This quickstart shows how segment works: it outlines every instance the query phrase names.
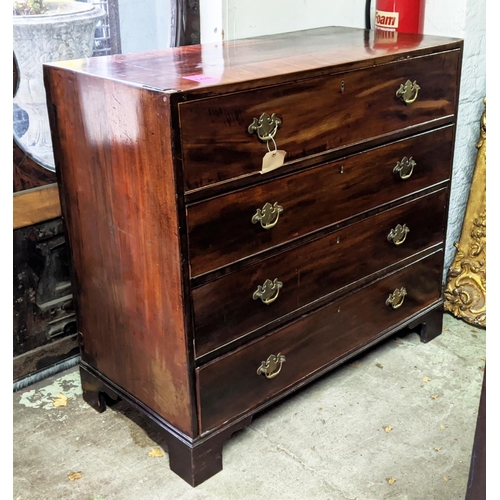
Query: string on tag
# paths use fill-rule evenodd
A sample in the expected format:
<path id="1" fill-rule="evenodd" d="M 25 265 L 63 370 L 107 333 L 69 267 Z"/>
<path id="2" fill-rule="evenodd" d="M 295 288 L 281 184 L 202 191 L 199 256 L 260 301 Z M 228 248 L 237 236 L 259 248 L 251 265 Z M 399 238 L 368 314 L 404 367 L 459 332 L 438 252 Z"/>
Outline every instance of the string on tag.
<path id="1" fill-rule="evenodd" d="M 273 136 L 268 136 L 266 139 L 266 144 L 268 151 L 264 156 L 263 159 L 261 174 L 274 170 L 281 167 L 284 163 L 286 154 L 286 151 L 282 150 L 278 150 L 276 142 Z M 269 146 L 269 141 L 271 140 L 274 145 L 274 150 L 272 151 Z"/>
<path id="2" fill-rule="evenodd" d="M 267 145 L 268 152 L 272 154 L 272 156 L 275 156 L 277 152 L 277 145 L 275 141 L 273 136 L 270 137 L 274 145 L 274 150 L 272 153 L 269 147 L 269 140 L 266 141 L 266 145 Z"/>

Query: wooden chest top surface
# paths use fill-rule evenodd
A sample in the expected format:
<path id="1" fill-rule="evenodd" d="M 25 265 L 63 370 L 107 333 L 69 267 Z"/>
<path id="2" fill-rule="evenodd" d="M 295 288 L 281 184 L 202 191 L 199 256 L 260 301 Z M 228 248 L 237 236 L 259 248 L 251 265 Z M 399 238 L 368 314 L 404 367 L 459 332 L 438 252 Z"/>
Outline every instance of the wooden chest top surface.
<path id="1" fill-rule="evenodd" d="M 397 33 L 397 39 L 391 43 L 377 43 L 374 32 L 361 29 L 342 27 L 326 27 L 260 37 L 159 50 L 130 54 L 109 56 L 53 63 L 49 65 L 63 67 L 78 72 L 166 91 L 217 94 L 230 86 L 253 87 L 265 80 L 269 85 L 295 77 L 320 75 L 333 67 L 358 68 L 372 65 L 375 58 L 381 63 L 435 52 L 438 47 L 439 51 L 458 49 L 463 41 L 455 38 Z"/>

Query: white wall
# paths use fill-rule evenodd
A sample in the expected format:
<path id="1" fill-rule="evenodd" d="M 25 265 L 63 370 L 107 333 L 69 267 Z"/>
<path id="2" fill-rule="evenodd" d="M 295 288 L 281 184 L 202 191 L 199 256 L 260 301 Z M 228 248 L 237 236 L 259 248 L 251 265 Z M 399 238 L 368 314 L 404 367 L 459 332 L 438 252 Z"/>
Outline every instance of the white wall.
<path id="1" fill-rule="evenodd" d="M 129 0 L 118 0 L 120 27 L 121 45 L 123 54 L 170 47 L 171 13 L 171 2 L 164 0 L 149 0 L 145 1 Z"/>
<path id="2" fill-rule="evenodd" d="M 200 0 L 200 33 L 201 43 L 216 42 L 221 41 L 223 38 L 224 18 L 223 13 L 226 6 L 227 0 Z"/>
<path id="3" fill-rule="evenodd" d="M 455 254 L 453 243 L 459 239 L 476 155 L 475 143 L 479 133 L 479 121 L 483 108 L 482 100 L 486 93 L 486 0 L 426 0 L 424 33 L 464 38 L 464 53 L 454 165 L 454 174 L 451 192 L 450 215 L 444 268 L 448 269 Z M 200 0 L 202 42 L 228 40 L 333 25 L 365 28 L 365 0 Z M 372 0 L 372 13 L 376 0 Z"/>
<path id="4" fill-rule="evenodd" d="M 446 249 L 445 268 L 448 270 L 456 251 L 452 244 L 459 239 L 477 153 L 475 143 L 479 136 L 479 121 L 484 108 L 483 99 L 486 95 L 486 0 L 427 0 L 424 33 L 438 35 L 459 37 L 464 39 L 464 50 L 456 140 L 447 242 Z"/>
<path id="5" fill-rule="evenodd" d="M 261 35 L 285 32 L 317 27 L 333 25 L 339 25 L 353 27 L 364 27 L 364 12 L 365 0 L 280 0 L 276 1 L 262 0 L 225 0 L 226 8 L 224 13 L 225 19 L 225 31 L 226 39 L 233 39 Z"/>

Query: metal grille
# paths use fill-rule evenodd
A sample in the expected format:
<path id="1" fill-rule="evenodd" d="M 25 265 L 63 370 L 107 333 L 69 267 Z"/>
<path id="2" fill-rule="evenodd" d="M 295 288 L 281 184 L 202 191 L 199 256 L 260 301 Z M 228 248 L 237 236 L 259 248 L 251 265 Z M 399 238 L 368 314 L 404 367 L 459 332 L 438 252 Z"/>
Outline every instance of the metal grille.
<path id="1" fill-rule="evenodd" d="M 94 56 L 100 56 L 121 53 L 121 46 L 119 24 L 118 5 L 117 0 L 91 0 L 92 4 L 102 9 L 107 14 L 103 19 L 99 21 L 96 27 L 93 57 Z"/>

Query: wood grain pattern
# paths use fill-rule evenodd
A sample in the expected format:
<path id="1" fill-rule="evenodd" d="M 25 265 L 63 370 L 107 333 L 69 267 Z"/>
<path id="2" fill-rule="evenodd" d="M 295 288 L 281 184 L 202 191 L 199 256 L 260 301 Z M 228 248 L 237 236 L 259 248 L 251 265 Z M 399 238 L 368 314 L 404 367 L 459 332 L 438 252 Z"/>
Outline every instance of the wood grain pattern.
<path id="1" fill-rule="evenodd" d="M 30 377 L 45 369 L 50 368 L 59 363 L 67 361 L 79 357 L 80 351 L 76 334 L 56 340 L 54 342 L 40 346 L 27 352 L 13 358 L 13 377 L 14 383 L 18 382 L 25 377 Z"/>
<path id="2" fill-rule="evenodd" d="M 340 357 L 345 356 L 389 329 L 393 328 L 431 304 L 440 301 L 443 252 L 440 251 L 347 297 L 340 299 L 292 324 L 279 329 L 272 334 L 244 347 L 197 370 L 197 375 L 200 397 L 201 424 L 203 433 L 255 407 L 271 397 Z M 256 373 L 257 367 L 272 354 L 284 354 L 286 359 L 281 372 L 276 378 L 269 380 Z M 389 295 L 395 288 L 405 286 L 408 293 L 400 309 L 393 309 L 384 303 Z"/>
<path id="3" fill-rule="evenodd" d="M 404 128 L 408 129 L 426 122 L 430 127 L 435 119 L 446 116 L 452 120 L 455 113 L 456 79 L 460 52 L 454 51 L 359 70 L 262 89 L 257 93 L 252 91 L 180 104 L 180 117 L 186 191 L 261 171 L 263 155 L 268 151 L 266 144 L 248 132 L 248 126 L 265 112 L 274 113 L 281 119 L 282 124 L 275 137 L 278 149 L 286 151 L 285 168 L 287 163 L 312 155 L 338 149 Z M 409 79 L 422 84 L 416 102 L 408 106 L 396 96 L 396 90 Z"/>
<path id="4" fill-rule="evenodd" d="M 193 486 L 221 470 L 223 442 L 258 411 L 404 327 L 418 327 L 424 343 L 439 334 L 442 317 L 442 268 L 463 42 L 457 39 L 402 34 L 391 47 L 377 44 L 371 31 L 332 27 L 222 43 L 48 64 L 44 69 L 62 205 L 71 249 L 85 399 L 100 412 L 106 406 L 102 394 L 121 397 L 166 433 L 171 469 Z M 285 166 L 264 176 L 259 173 L 266 145 L 248 132 L 247 126 L 264 112 L 277 113 L 283 121 L 275 140 L 288 154 Z M 276 277 L 285 283 L 277 300 L 270 307 L 252 299 L 256 286 Z M 284 207 L 277 225 L 267 231 L 251 219 L 268 201 Z M 262 361 L 280 352 L 287 357 L 282 372 L 271 381 L 256 373 Z M 408 78 L 421 86 L 417 102 L 406 106 L 394 94 Z M 411 230 L 404 245 L 395 248 L 387 240 L 388 231 L 405 222 Z M 410 155 L 417 164 L 407 181 L 393 172 L 397 162 Z M 389 294 L 401 286 L 409 292 L 399 309 L 385 305 Z"/>
<path id="5" fill-rule="evenodd" d="M 448 193 L 446 189 L 361 221 L 315 241 L 265 260 L 193 290 L 196 354 L 200 356 L 291 313 L 297 316 L 301 308 L 347 286 L 443 241 Z M 283 284 L 276 301 L 268 306 L 252 298 L 254 291 L 267 279 L 279 279 Z M 407 224 L 410 230 L 404 243 L 397 247 L 387 240 L 387 234 L 398 224 Z M 432 218 L 422 217 L 423 213 L 433 214 Z"/>
<path id="6" fill-rule="evenodd" d="M 421 135 L 292 175 L 283 177 L 248 189 L 189 206 L 188 216 L 191 276 L 194 277 L 290 241 L 358 214 L 449 179 L 451 172 L 453 126 Z M 253 215 L 267 202 L 278 202 L 284 209 L 275 227 L 266 230 L 251 222 Z M 413 158 L 417 164 L 411 177 L 405 181 L 393 173 L 394 166 L 405 156 Z"/>
<path id="7" fill-rule="evenodd" d="M 256 37 L 250 39 L 234 40 L 146 52 L 86 59 L 66 62 L 50 63 L 74 72 L 92 74 L 98 77 L 121 81 L 136 86 L 190 93 L 194 95 L 214 95 L 261 85 L 272 85 L 306 76 L 311 77 L 329 73 L 334 66 L 339 71 L 370 66 L 375 58 L 383 63 L 462 47 L 463 43 L 460 39 L 430 35 L 399 34 L 397 44 L 387 45 L 376 44 L 374 33 L 362 29 L 342 27 L 323 27 L 313 29 Z M 191 80 L 191 76 L 202 76 L 202 81 Z"/>
<path id="8" fill-rule="evenodd" d="M 61 209 L 57 184 L 50 184 L 50 185 L 39 187 L 18 192 L 13 194 L 13 229 L 16 229 L 32 225 L 37 223 L 56 218 L 61 216 Z"/>
<path id="9" fill-rule="evenodd" d="M 145 404 L 188 435 L 194 435 L 196 422 L 192 415 L 193 403 L 187 355 L 181 263 L 175 180 L 172 161 L 170 129 L 170 101 L 167 97 L 157 93 L 82 76 L 67 75 L 63 70 L 51 69 L 45 75 L 56 163 L 62 194 L 62 207 L 67 225 L 74 274 L 73 279 L 76 298 L 78 330 L 83 339 L 82 359 L 97 369 L 118 385 L 140 398 Z"/>
<path id="10" fill-rule="evenodd" d="M 482 385 L 475 431 L 466 494 L 465 500 L 486 500 L 487 496 L 487 488 L 486 471 L 487 467 L 486 460 L 486 412 L 486 367 L 485 370 Z"/>
<path id="11" fill-rule="evenodd" d="M 83 362 L 80 367 L 84 400 L 99 413 L 103 412 L 109 407 L 120 401 L 124 401 L 127 405 L 140 414 L 149 424 L 155 431 L 162 436 L 158 443 L 167 448 L 169 463 L 172 470 L 192 486 L 198 485 L 222 469 L 222 451 L 223 445 L 234 433 L 250 424 L 252 416 L 244 417 L 207 436 L 191 438 L 179 434 L 177 430 L 164 421 L 162 417 L 143 405 L 136 397 L 117 386 Z"/>

